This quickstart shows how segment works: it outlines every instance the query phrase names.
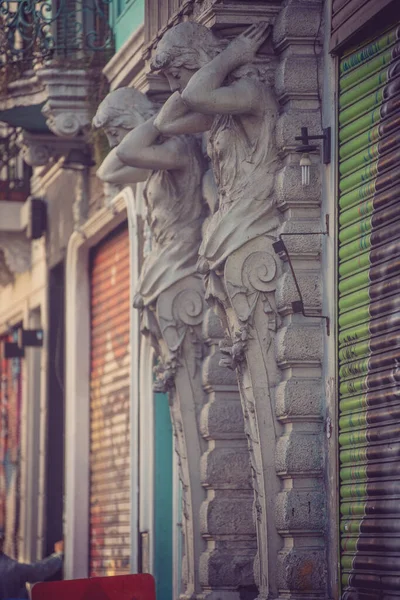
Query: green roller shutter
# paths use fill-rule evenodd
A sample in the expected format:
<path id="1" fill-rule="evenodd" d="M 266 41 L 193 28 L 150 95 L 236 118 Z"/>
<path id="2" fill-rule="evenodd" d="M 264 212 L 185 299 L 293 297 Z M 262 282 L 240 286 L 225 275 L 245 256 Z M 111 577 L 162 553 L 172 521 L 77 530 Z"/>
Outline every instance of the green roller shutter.
<path id="1" fill-rule="evenodd" d="M 340 518 L 342 599 L 347 600 L 377 600 L 400 598 L 400 27 L 396 26 L 340 59 L 339 134 L 339 255 L 338 263 L 339 303 L 338 338 L 339 384 Z"/>

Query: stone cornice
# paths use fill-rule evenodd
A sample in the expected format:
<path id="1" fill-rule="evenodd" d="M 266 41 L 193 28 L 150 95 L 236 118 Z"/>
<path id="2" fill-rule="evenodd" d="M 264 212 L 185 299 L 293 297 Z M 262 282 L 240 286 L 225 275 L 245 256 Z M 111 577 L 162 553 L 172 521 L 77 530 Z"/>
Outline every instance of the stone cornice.
<path id="1" fill-rule="evenodd" d="M 249 25 L 260 20 L 274 20 L 281 8 L 281 3 L 278 1 L 270 4 L 245 3 L 247 5 L 230 4 L 226 3 L 222 4 L 215 4 L 201 14 L 196 20 L 201 23 L 211 28 L 236 27 L 240 26 Z"/>

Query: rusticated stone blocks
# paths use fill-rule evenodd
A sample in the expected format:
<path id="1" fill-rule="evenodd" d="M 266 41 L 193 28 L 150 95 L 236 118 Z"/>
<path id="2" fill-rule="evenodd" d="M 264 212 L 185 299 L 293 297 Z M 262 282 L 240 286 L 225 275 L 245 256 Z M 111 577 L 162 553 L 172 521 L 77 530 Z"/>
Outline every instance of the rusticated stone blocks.
<path id="1" fill-rule="evenodd" d="M 249 454 L 244 429 L 244 420 L 235 372 L 220 366 L 222 355 L 219 349 L 219 342 L 225 337 L 218 316 L 210 309 L 206 312 L 203 324 L 203 336 L 209 348 L 209 354 L 203 363 L 203 386 L 207 394 L 207 401 L 201 412 L 200 427 L 202 435 L 208 442 L 208 447 L 201 459 L 201 481 L 207 492 L 207 496 L 201 507 L 200 520 L 201 533 L 208 544 L 200 559 L 200 580 L 205 598 L 224 600 L 239 600 L 242 589 L 252 590 L 251 598 L 255 597 L 253 565 L 257 547 L 255 529 L 253 518 L 253 498 Z"/>

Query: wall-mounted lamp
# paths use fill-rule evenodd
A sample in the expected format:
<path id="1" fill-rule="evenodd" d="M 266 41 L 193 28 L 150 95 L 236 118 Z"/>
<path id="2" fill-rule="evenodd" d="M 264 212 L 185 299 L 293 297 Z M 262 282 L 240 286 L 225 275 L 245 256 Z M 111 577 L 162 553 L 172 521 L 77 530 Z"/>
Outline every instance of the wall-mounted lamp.
<path id="1" fill-rule="evenodd" d="M 300 145 L 296 147 L 296 152 L 301 153 L 300 164 L 302 176 L 302 185 L 306 186 L 310 184 L 310 172 L 311 162 L 310 153 L 315 152 L 319 146 L 310 144 L 310 140 L 323 140 L 322 153 L 323 164 L 329 164 L 331 160 L 331 129 L 330 127 L 323 129 L 323 135 L 308 135 L 308 127 L 301 127 L 301 136 L 296 136 L 295 141 L 301 141 Z"/>

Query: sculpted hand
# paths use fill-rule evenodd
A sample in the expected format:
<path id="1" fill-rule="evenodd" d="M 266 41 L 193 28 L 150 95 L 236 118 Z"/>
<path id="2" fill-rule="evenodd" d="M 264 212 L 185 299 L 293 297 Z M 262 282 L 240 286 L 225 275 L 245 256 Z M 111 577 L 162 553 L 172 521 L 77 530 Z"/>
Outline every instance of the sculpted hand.
<path id="1" fill-rule="evenodd" d="M 167 133 L 169 124 L 174 121 L 188 112 L 188 108 L 183 102 L 181 96 L 179 92 L 174 92 L 168 99 L 165 103 L 156 117 L 154 121 L 154 127 L 161 133 Z"/>
<path id="2" fill-rule="evenodd" d="M 256 52 L 269 36 L 272 31 L 272 27 L 269 23 L 261 22 L 263 23 L 254 24 L 249 27 L 241 34 L 230 43 L 226 50 L 235 55 L 237 59 L 237 64 L 246 64 L 251 62 L 254 60 Z"/>

